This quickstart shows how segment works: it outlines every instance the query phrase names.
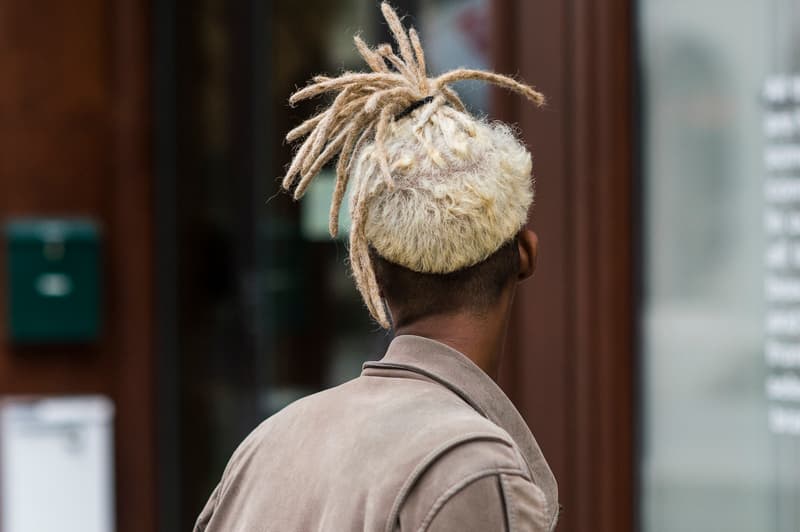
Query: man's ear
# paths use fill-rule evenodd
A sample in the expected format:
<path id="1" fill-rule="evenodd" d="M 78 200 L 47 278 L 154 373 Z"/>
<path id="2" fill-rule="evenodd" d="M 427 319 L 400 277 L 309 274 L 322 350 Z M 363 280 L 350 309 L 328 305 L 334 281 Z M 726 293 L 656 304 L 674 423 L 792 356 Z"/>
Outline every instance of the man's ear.
<path id="1" fill-rule="evenodd" d="M 535 232 L 525 227 L 519 234 L 518 239 L 520 266 L 518 277 L 519 281 L 525 280 L 533 275 L 536 265 L 538 254 L 538 237 Z"/>

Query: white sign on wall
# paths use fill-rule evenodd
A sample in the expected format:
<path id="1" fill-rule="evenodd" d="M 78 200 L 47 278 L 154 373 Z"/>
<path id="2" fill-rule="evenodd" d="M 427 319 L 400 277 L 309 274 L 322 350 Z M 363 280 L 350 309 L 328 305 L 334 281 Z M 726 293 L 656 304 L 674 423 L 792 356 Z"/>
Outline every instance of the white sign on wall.
<path id="1" fill-rule="evenodd" d="M 114 532 L 113 449 L 113 405 L 107 398 L 95 396 L 52 398 L 11 398 L 0 401 L 0 532 Z"/>

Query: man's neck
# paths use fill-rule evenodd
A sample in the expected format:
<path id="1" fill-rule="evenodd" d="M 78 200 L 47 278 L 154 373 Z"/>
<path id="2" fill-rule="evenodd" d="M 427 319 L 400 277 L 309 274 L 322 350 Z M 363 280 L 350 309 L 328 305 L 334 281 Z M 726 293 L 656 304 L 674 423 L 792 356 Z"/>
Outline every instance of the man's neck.
<path id="1" fill-rule="evenodd" d="M 508 318 L 507 313 L 499 316 L 495 313 L 496 318 L 476 316 L 466 312 L 426 317 L 400 327 L 395 330 L 396 335 L 414 335 L 428 338 L 447 345 L 465 355 L 493 379 L 497 379 L 498 368 L 503 350 L 506 333 Z"/>

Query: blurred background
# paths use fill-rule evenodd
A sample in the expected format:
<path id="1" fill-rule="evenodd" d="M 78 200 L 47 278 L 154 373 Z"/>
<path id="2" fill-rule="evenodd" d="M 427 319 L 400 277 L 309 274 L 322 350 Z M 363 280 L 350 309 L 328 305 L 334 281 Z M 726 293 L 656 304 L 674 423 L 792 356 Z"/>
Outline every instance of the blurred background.
<path id="1" fill-rule="evenodd" d="M 346 237 L 331 241 L 326 228 L 333 177 L 326 169 L 299 205 L 278 191 L 278 180 L 291 153 L 282 136 L 324 102 L 314 101 L 290 109 L 287 96 L 316 74 L 364 69 L 351 41 L 357 31 L 371 44 L 390 39 L 376 0 L 111 0 L 43 1 L 0 0 L 0 354 L 0 532 L 189 530 L 236 446 L 258 423 L 295 399 L 356 377 L 364 361 L 381 357 L 392 336 L 370 320 L 348 275 Z M 432 74 L 460 66 L 495 69 L 532 83 L 549 97 L 547 108 L 536 110 L 510 95 L 469 82 L 456 86 L 473 112 L 514 123 L 533 152 L 537 195 L 529 224 L 541 237 L 540 269 L 518 294 L 500 383 L 529 422 L 560 482 L 561 531 L 642 532 L 798 532 L 800 521 L 800 0 L 394 0 L 394 4 L 420 32 Z"/>

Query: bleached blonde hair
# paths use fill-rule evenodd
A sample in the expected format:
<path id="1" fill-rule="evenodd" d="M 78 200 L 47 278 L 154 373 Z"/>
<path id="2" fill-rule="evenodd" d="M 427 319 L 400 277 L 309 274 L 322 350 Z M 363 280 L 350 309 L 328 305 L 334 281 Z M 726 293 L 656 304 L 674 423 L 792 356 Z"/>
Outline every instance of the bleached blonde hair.
<path id="1" fill-rule="evenodd" d="M 299 199 L 325 164 L 338 155 L 336 183 L 330 211 L 329 229 L 332 236 L 337 236 L 339 211 L 349 181 L 353 181 L 350 202 L 351 217 L 350 258 L 356 285 L 373 317 L 386 329 L 390 325 L 369 255 L 370 245 L 384 259 L 417 272 L 442 274 L 453 272 L 484 261 L 517 233 L 525 223 L 533 195 L 530 154 L 506 125 L 471 116 L 449 83 L 470 79 L 482 80 L 518 92 L 539 106 L 545 99 L 538 91 L 509 77 L 481 70 L 457 69 L 429 79 L 423 51 L 416 29 L 405 30 L 395 11 L 384 1 L 380 7 L 397 43 L 400 55 L 396 55 L 389 43 L 370 48 L 356 35 L 354 44 L 372 71 L 367 73 L 346 72 L 335 78 L 320 76 L 290 97 L 291 104 L 329 92 L 339 92 L 329 107 L 290 131 L 285 138 L 290 142 L 307 137 L 297 149 L 281 185 Z"/>

